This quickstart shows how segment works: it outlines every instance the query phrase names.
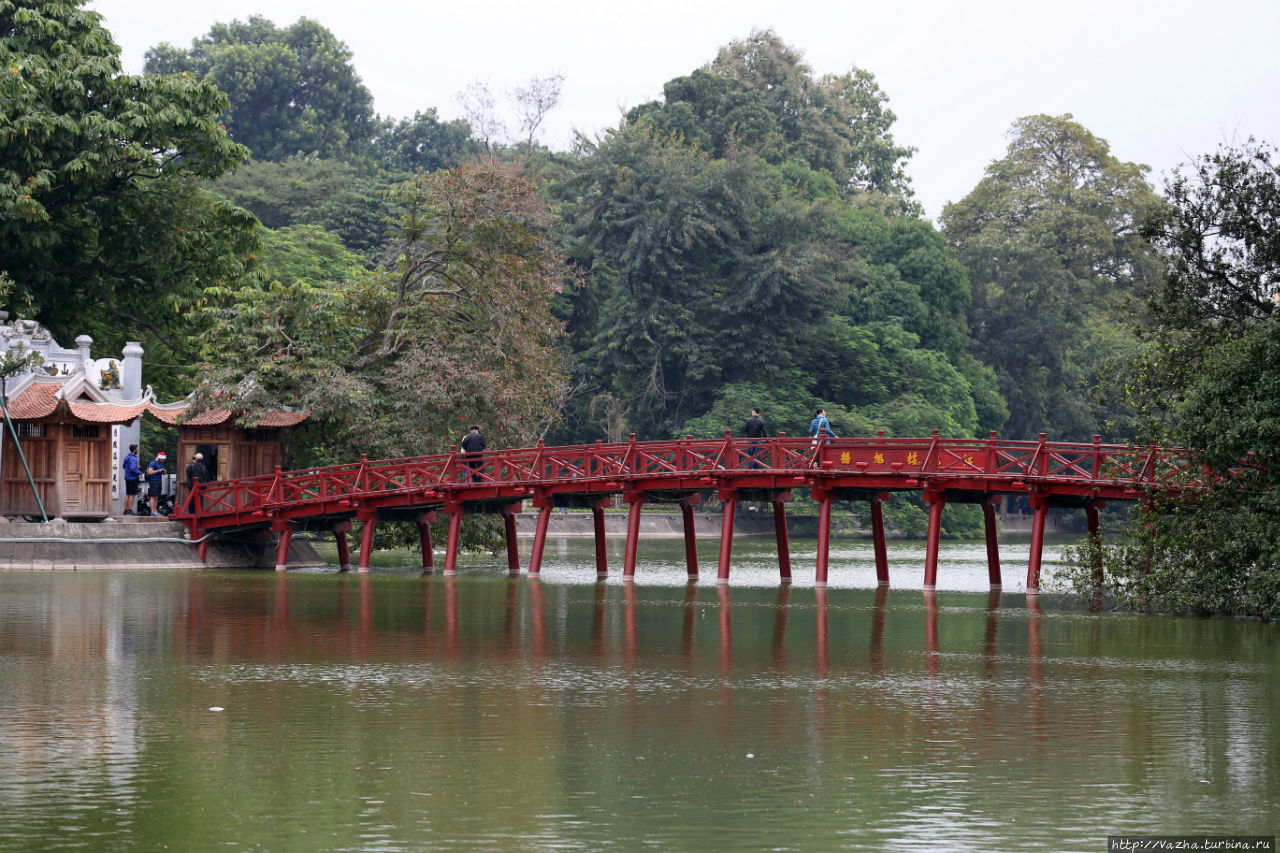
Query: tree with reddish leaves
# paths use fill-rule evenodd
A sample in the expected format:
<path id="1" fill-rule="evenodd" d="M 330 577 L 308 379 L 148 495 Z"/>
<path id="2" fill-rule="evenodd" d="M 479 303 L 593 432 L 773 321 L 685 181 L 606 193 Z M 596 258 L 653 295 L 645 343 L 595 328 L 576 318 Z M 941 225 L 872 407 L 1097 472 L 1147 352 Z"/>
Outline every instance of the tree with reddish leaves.
<path id="1" fill-rule="evenodd" d="M 339 282 L 301 281 L 280 282 L 223 294 L 234 307 L 215 309 L 216 321 L 207 341 L 204 399 L 213 400 L 222 388 L 254 388 L 241 402 L 247 414 L 285 405 L 310 411 L 309 425 L 291 450 L 296 465 L 349 461 L 364 453 L 375 459 L 443 451 L 458 441 L 471 423 L 482 423 L 492 446 L 530 444 L 556 419 L 567 390 L 567 375 L 560 347 L 562 328 L 550 310 L 555 292 L 578 284 L 579 275 L 555 244 L 550 229 L 552 214 L 514 167 L 485 159 L 460 168 L 416 176 L 393 190 L 394 200 L 408 210 L 398 223 L 393 254 L 371 273 Z"/>

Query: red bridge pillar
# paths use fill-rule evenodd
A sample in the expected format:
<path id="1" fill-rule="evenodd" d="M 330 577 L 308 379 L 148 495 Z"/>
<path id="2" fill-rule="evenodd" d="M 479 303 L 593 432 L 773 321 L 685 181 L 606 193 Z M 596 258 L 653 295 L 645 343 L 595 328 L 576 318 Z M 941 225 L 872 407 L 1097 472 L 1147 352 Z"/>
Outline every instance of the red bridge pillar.
<path id="1" fill-rule="evenodd" d="M 593 517 L 593 533 L 597 574 L 597 579 L 608 578 L 608 561 L 604 511 L 609 507 L 612 498 L 603 498 L 592 502 L 591 506 Z M 631 572 L 634 573 L 634 561 L 631 565 Z"/>
<path id="2" fill-rule="evenodd" d="M 1105 501 L 1093 501 L 1085 507 L 1088 529 L 1088 536 L 1091 568 L 1095 588 L 1101 588 L 1104 582 L 1099 515 L 1099 509 L 1105 507 Z"/>
<path id="3" fill-rule="evenodd" d="M 944 491 L 926 487 L 923 494 L 924 500 L 929 507 L 929 518 L 926 545 L 925 566 L 923 590 L 935 590 L 941 526 L 941 514 L 946 502 Z"/>
<path id="4" fill-rule="evenodd" d="M 995 506 L 1000 500 L 1000 496 L 989 496 L 982 502 L 989 574 L 989 584 L 991 589 L 998 589 L 1002 588 L 1001 568 L 997 535 L 997 530 Z"/>
<path id="5" fill-rule="evenodd" d="M 375 509 L 357 514 L 357 518 L 362 521 L 361 539 L 358 569 L 358 573 L 368 573 L 370 569 L 373 550 L 374 535 L 377 517 Z"/>
<path id="6" fill-rule="evenodd" d="M 449 519 L 444 576 L 449 577 L 456 575 L 456 566 L 459 547 L 461 522 L 464 512 L 463 505 L 456 501 L 450 501 L 445 503 L 443 508 Z"/>
<path id="7" fill-rule="evenodd" d="M 636 563 L 641 511 L 644 501 L 644 492 L 625 491 L 623 496 L 629 506 L 628 529 L 624 557 L 624 578 L 633 578 Z"/>
<path id="8" fill-rule="evenodd" d="M 1048 496 L 1037 491 L 1029 495 L 1030 503 L 1034 513 L 1030 547 L 1028 570 L 1026 585 L 1028 594 L 1038 594 L 1043 547 L 1044 530 L 1049 506 Z"/>
<path id="9" fill-rule="evenodd" d="M 792 577 L 786 513 L 785 504 L 791 500 L 791 493 L 788 489 L 775 493 L 771 502 L 774 516 L 775 530 L 779 564 L 780 582 L 784 584 L 791 583 Z"/>
<path id="10" fill-rule="evenodd" d="M 553 508 L 553 501 L 545 495 L 538 495 L 533 500 L 533 504 L 539 508 L 539 512 L 531 553 L 528 575 L 532 578 L 540 577 L 540 572 L 550 515 Z"/>
<path id="11" fill-rule="evenodd" d="M 339 572 L 349 572 L 351 568 L 349 546 L 346 535 L 352 530 L 351 520 L 347 519 L 334 524 L 333 531 L 338 552 Z"/>
<path id="12" fill-rule="evenodd" d="M 870 503 L 874 553 L 878 586 L 886 586 L 890 584 L 887 557 L 887 548 L 883 512 L 883 502 L 888 499 L 888 493 L 878 493 L 872 496 Z"/>
<path id="13" fill-rule="evenodd" d="M 516 501 L 503 504 L 502 511 L 508 560 L 509 575 L 520 575 L 520 563 L 518 550 L 516 517 L 522 509 L 522 502 Z"/>
<path id="14" fill-rule="evenodd" d="M 285 572 L 288 567 L 288 557 L 292 531 L 291 527 L 287 522 L 272 520 L 272 530 L 278 534 L 277 553 L 275 568 L 276 572 Z"/>
<path id="15" fill-rule="evenodd" d="M 829 550 L 831 509 L 833 497 L 829 490 L 819 487 L 811 487 L 811 497 L 819 502 L 818 538 L 815 574 L 815 586 L 822 588 L 827 586 Z"/>
<path id="16" fill-rule="evenodd" d="M 422 562 L 423 572 L 429 574 L 434 573 L 434 554 L 430 528 L 430 524 L 436 520 L 436 515 L 434 511 L 419 513 L 416 522 L 419 532 L 420 546 L 422 553 Z"/>
<path id="17" fill-rule="evenodd" d="M 699 570 L 693 507 L 701 502 L 701 494 L 694 494 L 683 499 L 680 503 L 682 516 L 687 572 L 687 576 L 690 581 L 696 581 L 699 575 Z"/>
<path id="18" fill-rule="evenodd" d="M 718 573 L 717 584 L 727 584 L 729 580 L 734 528 L 738 495 L 737 490 L 719 490 L 718 497 L 723 501 L 722 531 L 720 544 Z"/>

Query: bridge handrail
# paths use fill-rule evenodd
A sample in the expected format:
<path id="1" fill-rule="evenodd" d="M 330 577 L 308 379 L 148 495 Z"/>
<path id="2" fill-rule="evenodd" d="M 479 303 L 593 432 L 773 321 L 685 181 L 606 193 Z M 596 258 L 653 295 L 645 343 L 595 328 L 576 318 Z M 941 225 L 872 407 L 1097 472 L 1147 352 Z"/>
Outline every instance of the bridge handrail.
<path id="1" fill-rule="evenodd" d="M 605 481 L 632 482 L 738 474 L 816 477 L 862 473 L 903 474 L 944 483 L 951 479 L 1016 478 L 1030 482 L 1065 482 L 1145 488 L 1167 488 L 1176 478 L 1193 488 L 1204 474 L 1192 467 L 1190 454 L 1182 449 L 1103 444 L 1097 436 L 1092 442 L 1048 442 L 1043 435 L 1034 441 L 987 438 L 943 438 L 935 431 L 929 437 L 854 437 L 813 440 L 806 436 L 751 439 L 736 437 L 618 442 L 549 447 L 541 443 L 525 448 L 483 451 L 478 457 L 483 466 L 474 471 L 465 463 L 472 457 L 457 450 L 422 456 L 331 465 L 200 484 L 198 503 L 189 496 L 173 517 L 193 521 L 212 515 L 248 514 L 328 500 L 357 500 L 362 496 L 467 488 L 474 474 L 482 485 L 548 485 L 570 481 L 596 482 Z"/>

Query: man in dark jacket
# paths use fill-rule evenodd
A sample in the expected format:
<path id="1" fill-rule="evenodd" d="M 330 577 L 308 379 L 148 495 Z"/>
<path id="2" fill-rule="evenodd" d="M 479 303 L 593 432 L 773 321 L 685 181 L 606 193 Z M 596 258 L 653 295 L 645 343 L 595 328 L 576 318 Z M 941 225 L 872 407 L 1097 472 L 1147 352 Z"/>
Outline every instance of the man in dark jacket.
<path id="1" fill-rule="evenodd" d="M 124 459 L 122 464 L 126 495 L 124 515 L 135 515 L 134 508 L 137 502 L 142 474 L 138 460 L 138 445 L 132 443 L 129 447 L 129 452 Z"/>
<path id="2" fill-rule="evenodd" d="M 468 434 L 462 439 L 461 448 L 464 453 L 465 464 L 471 471 L 471 481 L 477 483 L 481 482 L 480 470 L 484 464 L 480 453 L 486 449 L 486 443 L 478 425 L 472 425 Z"/>
<path id="3" fill-rule="evenodd" d="M 187 466 L 185 470 L 187 493 L 190 494 L 196 487 L 196 483 L 204 483 L 209 480 L 207 468 L 203 461 L 203 453 L 196 452 Z"/>
<path id="4" fill-rule="evenodd" d="M 768 435 L 765 423 L 760 415 L 760 409 L 756 406 L 752 411 L 752 415 L 747 420 L 744 429 L 745 435 L 752 440 L 748 444 L 747 455 L 751 458 L 747 466 L 753 469 L 762 467 L 756 460 L 761 448 L 760 440 Z"/>

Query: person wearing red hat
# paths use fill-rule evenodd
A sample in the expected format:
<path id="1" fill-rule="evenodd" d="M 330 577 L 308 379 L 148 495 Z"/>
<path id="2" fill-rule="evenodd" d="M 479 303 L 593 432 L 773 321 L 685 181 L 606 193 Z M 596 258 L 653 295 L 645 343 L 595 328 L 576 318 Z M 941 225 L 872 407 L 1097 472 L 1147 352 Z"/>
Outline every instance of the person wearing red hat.
<path id="1" fill-rule="evenodd" d="M 165 465 L 167 457 L 165 451 L 160 451 L 149 465 L 146 471 L 148 482 L 149 503 L 152 517 L 159 517 L 158 504 L 166 471 Z"/>

